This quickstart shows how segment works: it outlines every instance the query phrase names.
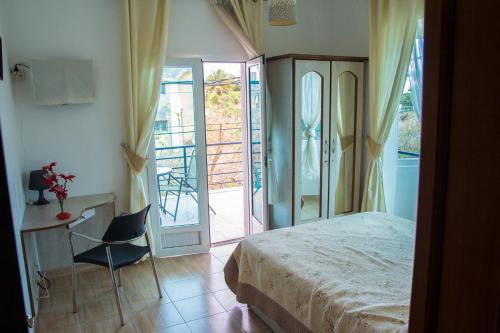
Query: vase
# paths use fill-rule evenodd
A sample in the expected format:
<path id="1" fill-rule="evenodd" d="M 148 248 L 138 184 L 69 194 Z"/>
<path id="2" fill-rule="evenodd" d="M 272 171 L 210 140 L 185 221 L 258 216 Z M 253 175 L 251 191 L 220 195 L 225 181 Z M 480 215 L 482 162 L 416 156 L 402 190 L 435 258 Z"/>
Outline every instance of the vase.
<path id="1" fill-rule="evenodd" d="M 62 211 L 62 212 L 57 214 L 56 217 L 59 220 L 65 220 L 70 218 L 71 217 L 71 213 Z"/>
<path id="2" fill-rule="evenodd" d="M 58 199 L 61 211 L 61 212 L 56 215 L 56 218 L 59 220 L 65 220 L 70 218 L 71 217 L 71 213 L 67 212 L 64 211 L 64 200 L 59 200 Z"/>

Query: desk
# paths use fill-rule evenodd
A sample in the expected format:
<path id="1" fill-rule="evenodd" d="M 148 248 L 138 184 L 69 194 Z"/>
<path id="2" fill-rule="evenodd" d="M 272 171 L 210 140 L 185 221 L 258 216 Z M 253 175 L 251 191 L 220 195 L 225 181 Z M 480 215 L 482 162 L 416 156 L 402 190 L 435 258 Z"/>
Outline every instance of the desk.
<path id="1" fill-rule="evenodd" d="M 25 238 L 28 233 L 63 227 L 69 228 L 70 224 L 76 224 L 88 218 L 83 214 L 87 211 L 108 204 L 115 202 L 115 193 L 106 193 L 104 194 L 89 195 L 69 198 L 64 202 L 64 210 L 71 213 L 71 217 L 67 220 L 61 221 L 56 218 L 56 214 L 60 212 L 59 204 L 56 200 L 52 200 L 46 205 L 27 205 L 24 216 L 23 222 L 21 226 L 21 235 L 23 255 L 29 294 L 32 316 L 35 316 L 34 295 L 32 289 Z"/>

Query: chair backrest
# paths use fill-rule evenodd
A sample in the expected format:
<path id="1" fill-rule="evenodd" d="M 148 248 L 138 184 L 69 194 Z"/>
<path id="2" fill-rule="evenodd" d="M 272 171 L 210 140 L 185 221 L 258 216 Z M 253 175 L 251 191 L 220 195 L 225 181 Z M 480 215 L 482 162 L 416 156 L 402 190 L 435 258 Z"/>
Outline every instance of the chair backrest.
<path id="1" fill-rule="evenodd" d="M 142 210 L 136 213 L 114 217 L 111 223 L 105 233 L 102 239 L 105 242 L 127 241 L 141 236 L 145 233 L 147 229 L 146 222 L 146 218 L 149 211 L 151 205 L 149 205 Z"/>
<path id="2" fill-rule="evenodd" d="M 196 152 L 197 151 L 193 150 L 188 166 L 188 168 L 186 178 L 186 182 L 193 190 L 197 191 L 197 165 Z"/>

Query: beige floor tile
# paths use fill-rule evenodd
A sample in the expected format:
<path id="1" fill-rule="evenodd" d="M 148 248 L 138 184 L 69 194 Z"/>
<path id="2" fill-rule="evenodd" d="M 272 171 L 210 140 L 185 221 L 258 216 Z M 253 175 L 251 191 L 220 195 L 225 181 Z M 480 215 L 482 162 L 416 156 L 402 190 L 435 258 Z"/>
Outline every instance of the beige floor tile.
<path id="1" fill-rule="evenodd" d="M 59 329 L 68 326 L 75 326 L 80 324 L 78 318 L 78 314 L 74 314 L 70 305 L 63 305 L 40 310 L 37 317 L 38 327 L 42 330 Z"/>
<path id="2" fill-rule="evenodd" d="M 155 333 L 191 333 L 191 331 L 187 325 L 188 324 L 183 323 L 183 324 L 173 326 L 162 329 L 158 331 L 153 332 Z"/>
<path id="3" fill-rule="evenodd" d="M 205 294 L 209 292 L 204 282 L 203 278 L 194 277 L 196 278 L 192 278 L 163 284 L 163 287 L 170 299 L 175 302 L 181 300 Z"/>
<path id="4" fill-rule="evenodd" d="M 184 323 L 183 319 L 173 304 L 174 303 L 167 303 L 169 304 L 164 304 L 152 306 L 141 311 L 135 312 L 131 314 L 132 321 L 136 329 L 140 332 L 150 332 L 157 331 L 164 328 L 177 325 Z"/>
<path id="5" fill-rule="evenodd" d="M 236 321 L 232 320 L 228 313 L 224 312 L 218 314 L 200 319 L 193 321 L 187 323 L 192 333 L 234 333 L 243 331 L 241 327 Z"/>
<path id="6" fill-rule="evenodd" d="M 221 246 L 212 247 L 210 250 L 210 254 L 211 253 L 217 257 L 226 256 L 230 256 L 237 245 L 237 243 L 232 243 L 234 244 L 230 244 Z"/>
<path id="7" fill-rule="evenodd" d="M 198 296 L 178 301 L 174 301 L 174 303 L 179 312 L 186 322 L 210 316 L 218 313 L 225 312 L 224 308 L 223 308 L 213 296 L 208 294 Z"/>
<path id="8" fill-rule="evenodd" d="M 168 296 L 162 288 L 161 290 L 163 298 L 159 298 L 159 294 L 156 285 L 151 285 L 145 289 L 134 289 L 123 287 L 123 294 L 122 303 L 124 304 L 124 308 L 129 312 L 134 312 L 143 310 L 148 307 L 172 302 Z"/>
<path id="9" fill-rule="evenodd" d="M 224 266 L 226 264 L 230 257 L 229 255 L 227 256 L 221 256 L 217 258 Z"/>
<path id="10" fill-rule="evenodd" d="M 125 314 L 124 319 L 125 324 L 126 325 L 122 326 L 118 315 L 112 316 L 106 319 L 99 321 L 91 322 L 81 325 L 81 332 L 84 333 L 138 333 L 129 315 Z"/>
<path id="11" fill-rule="evenodd" d="M 233 307 L 238 307 L 245 306 L 245 304 L 239 303 L 236 299 L 236 295 L 229 289 L 225 289 L 213 293 L 213 295 L 224 308 L 227 311 L 231 311 Z"/>
<path id="12" fill-rule="evenodd" d="M 274 333 L 256 314 L 251 311 L 246 307 L 234 307 L 229 313 L 230 317 L 235 321 L 240 324 L 240 325 L 245 332 L 260 333 Z"/>
<path id="13" fill-rule="evenodd" d="M 228 287 L 225 280 L 223 272 L 218 272 L 218 273 L 206 275 L 204 276 L 203 277 L 205 284 L 207 287 L 211 292 L 227 289 Z"/>

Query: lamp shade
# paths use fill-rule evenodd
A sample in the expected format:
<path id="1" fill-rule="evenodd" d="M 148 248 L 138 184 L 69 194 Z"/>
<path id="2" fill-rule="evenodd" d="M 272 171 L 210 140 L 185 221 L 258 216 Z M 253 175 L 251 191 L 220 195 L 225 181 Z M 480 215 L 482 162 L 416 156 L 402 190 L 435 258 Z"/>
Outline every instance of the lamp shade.
<path id="1" fill-rule="evenodd" d="M 43 181 L 44 176 L 48 173 L 44 170 L 35 170 L 30 172 L 29 185 L 29 190 L 44 190 L 49 188 Z"/>
<path id="2" fill-rule="evenodd" d="M 288 26 L 296 24 L 296 0 L 271 0 L 269 7 L 269 24 L 273 26 Z"/>

